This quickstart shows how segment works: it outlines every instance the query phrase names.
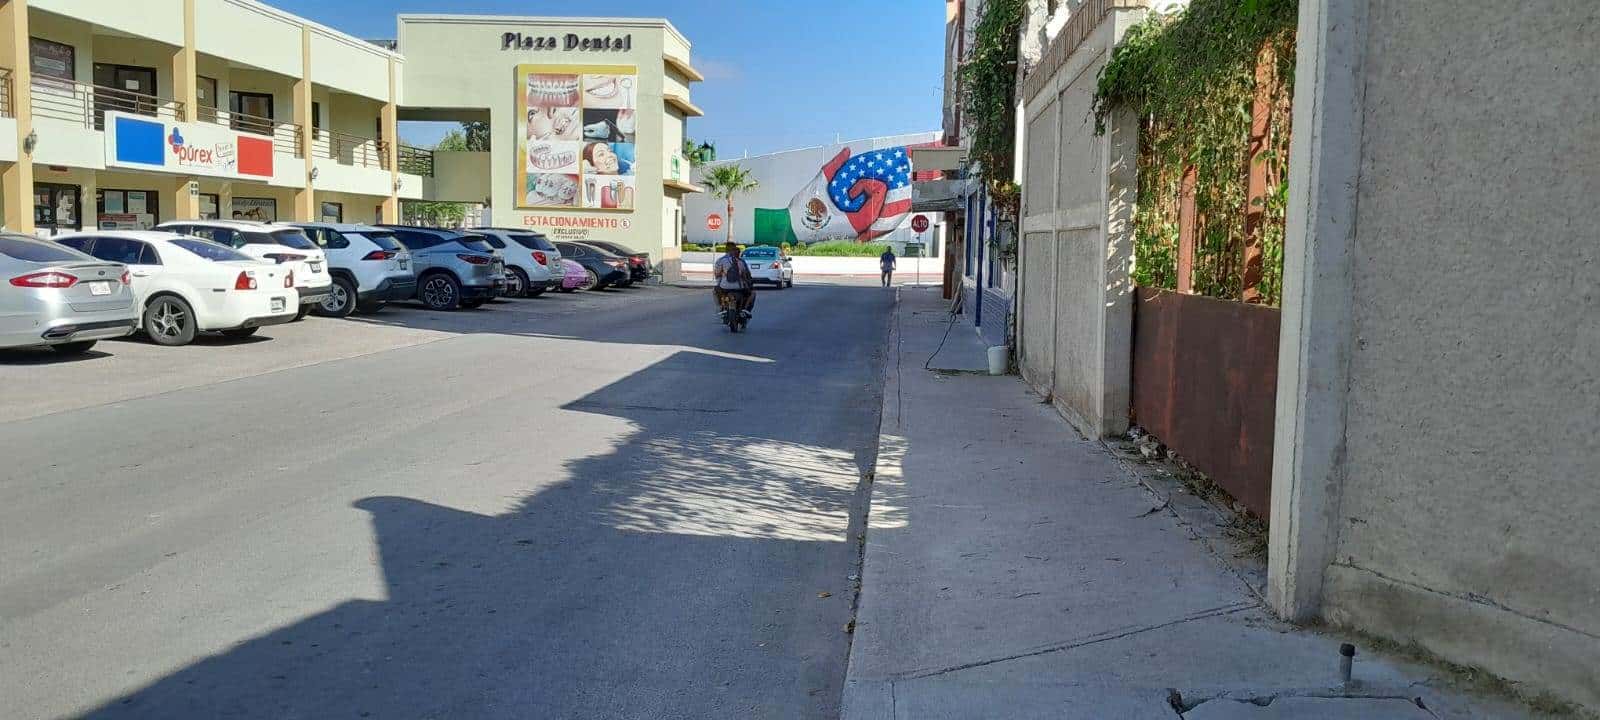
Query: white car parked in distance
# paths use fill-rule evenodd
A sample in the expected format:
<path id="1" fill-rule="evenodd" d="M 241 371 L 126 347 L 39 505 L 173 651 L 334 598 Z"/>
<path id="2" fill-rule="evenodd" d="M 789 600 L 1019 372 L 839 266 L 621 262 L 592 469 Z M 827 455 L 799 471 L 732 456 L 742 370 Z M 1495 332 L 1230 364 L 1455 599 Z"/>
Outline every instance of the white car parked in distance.
<path id="1" fill-rule="evenodd" d="M 297 227 L 249 221 L 227 220 L 175 220 L 157 225 L 155 229 L 203 238 L 231 247 L 254 258 L 283 265 L 295 274 L 298 310 L 295 319 L 299 319 L 325 299 L 332 290 L 332 279 L 328 269 L 326 255 Z"/>
<path id="2" fill-rule="evenodd" d="M 537 297 L 546 291 L 560 288 L 564 272 L 560 264 L 561 253 L 544 235 L 533 231 L 510 228 L 480 228 L 467 230 L 481 236 L 504 257 L 507 297 Z"/>
<path id="3" fill-rule="evenodd" d="M 291 224 L 301 229 L 326 254 L 333 283 L 332 292 L 320 303 L 319 314 L 335 317 L 346 317 L 358 309 L 363 312 L 376 312 L 388 301 L 412 299 L 416 293 L 416 276 L 410 253 L 391 230 L 360 224 L 309 222 Z"/>
<path id="4" fill-rule="evenodd" d="M 742 255 L 750 269 L 753 282 L 771 284 L 780 289 L 793 286 L 794 273 L 791 258 L 782 254 L 779 248 L 770 246 L 752 245 L 745 249 Z"/>
<path id="5" fill-rule="evenodd" d="M 90 231 L 58 236 L 51 239 L 102 260 L 124 263 L 129 270 L 135 305 L 141 309 L 141 328 L 157 344 L 173 346 L 188 344 L 198 332 L 215 331 L 236 339 L 252 335 L 262 326 L 289 322 L 296 318 L 296 295 L 293 272 L 284 266 L 258 260 L 233 249 L 205 239 L 159 231 Z"/>

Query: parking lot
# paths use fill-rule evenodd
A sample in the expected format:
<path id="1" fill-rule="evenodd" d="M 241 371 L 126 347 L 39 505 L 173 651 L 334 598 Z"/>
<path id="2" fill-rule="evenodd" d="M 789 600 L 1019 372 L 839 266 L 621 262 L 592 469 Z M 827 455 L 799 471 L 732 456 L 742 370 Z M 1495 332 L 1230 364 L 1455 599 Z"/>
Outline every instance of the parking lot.
<path id="1" fill-rule="evenodd" d="M 655 287 L 562 295 L 554 293 L 531 299 L 495 301 L 479 309 L 448 313 L 430 312 L 417 303 L 395 303 L 374 314 L 334 320 L 313 315 L 295 323 L 266 327 L 254 337 L 236 340 L 206 333 L 186 347 L 161 347 L 138 335 L 101 343 L 83 357 L 64 357 L 46 349 L 0 351 L 0 381 L 7 389 L 4 403 L 0 403 L 0 422 L 4 422 L 212 384 L 432 342 L 466 333 L 523 329 L 585 312 L 615 310 L 650 294 L 671 294 L 674 289 Z"/>

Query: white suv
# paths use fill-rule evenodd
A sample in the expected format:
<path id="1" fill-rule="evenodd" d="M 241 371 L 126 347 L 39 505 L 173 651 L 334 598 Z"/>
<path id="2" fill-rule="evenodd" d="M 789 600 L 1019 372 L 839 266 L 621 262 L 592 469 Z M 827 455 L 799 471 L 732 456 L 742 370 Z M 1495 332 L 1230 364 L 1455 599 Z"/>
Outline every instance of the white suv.
<path id="1" fill-rule="evenodd" d="M 389 301 L 412 299 L 416 293 L 416 277 L 410 253 L 391 230 L 358 224 L 309 222 L 291 224 L 301 229 L 327 256 L 333 283 L 332 293 L 320 304 L 319 314 L 335 317 L 345 317 L 356 311 L 375 312 Z"/>
<path id="2" fill-rule="evenodd" d="M 507 228 L 470 228 L 469 232 L 483 236 L 490 245 L 500 252 L 505 262 L 506 297 L 537 297 L 546 291 L 559 289 L 562 283 L 561 253 L 544 235 L 530 230 Z"/>
<path id="3" fill-rule="evenodd" d="M 295 319 L 301 319 L 333 291 L 325 254 L 297 227 L 247 221 L 221 220 L 176 220 L 157 225 L 155 229 L 204 238 L 236 249 L 249 256 L 280 265 L 293 272 L 294 286 L 298 294 L 298 309 Z"/>

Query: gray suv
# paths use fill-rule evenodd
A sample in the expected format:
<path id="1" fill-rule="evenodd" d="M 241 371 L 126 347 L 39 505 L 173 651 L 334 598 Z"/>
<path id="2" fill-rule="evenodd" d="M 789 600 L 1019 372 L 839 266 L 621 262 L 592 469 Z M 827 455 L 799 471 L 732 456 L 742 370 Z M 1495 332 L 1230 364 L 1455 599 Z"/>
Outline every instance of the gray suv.
<path id="1" fill-rule="evenodd" d="M 432 310 L 453 310 L 459 308 L 476 308 L 505 292 L 504 261 L 481 236 L 447 229 L 390 225 L 381 225 L 394 234 L 395 238 L 409 250 L 417 281 L 415 298 Z"/>

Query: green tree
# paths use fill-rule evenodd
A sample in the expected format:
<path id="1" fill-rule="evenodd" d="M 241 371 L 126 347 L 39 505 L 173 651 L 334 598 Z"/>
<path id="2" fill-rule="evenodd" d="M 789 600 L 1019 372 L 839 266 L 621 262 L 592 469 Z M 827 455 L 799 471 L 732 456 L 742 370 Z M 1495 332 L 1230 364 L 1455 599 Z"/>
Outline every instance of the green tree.
<path id="1" fill-rule="evenodd" d="M 733 231 L 734 197 L 739 194 L 751 192 L 759 188 L 759 183 L 747 168 L 732 163 L 712 167 L 700 178 L 708 193 L 726 200 L 726 216 L 724 224 L 727 232 L 727 242 L 734 242 Z"/>
<path id="2" fill-rule="evenodd" d="M 713 143 L 707 142 L 696 143 L 693 139 L 686 137 L 683 140 L 682 153 L 688 162 L 694 167 L 716 161 L 716 149 Z"/>
<path id="3" fill-rule="evenodd" d="M 402 204 L 402 214 L 406 222 L 419 225 L 438 227 L 452 227 L 459 226 L 465 218 L 465 205 L 461 203 L 446 202 L 407 201 Z M 465 151 L 469 149 L 470 139 L 469 132 L 464 128 L 447 132 L 434 147 L 434 151 Z"/>
<path id="4" fill-rule="evenodd" d="M 490 127 L 487 121 L 461 122 L 461 131 L 463 135 L 464 150 L 486 152 L 491 150 L 490 141 Z"/>

